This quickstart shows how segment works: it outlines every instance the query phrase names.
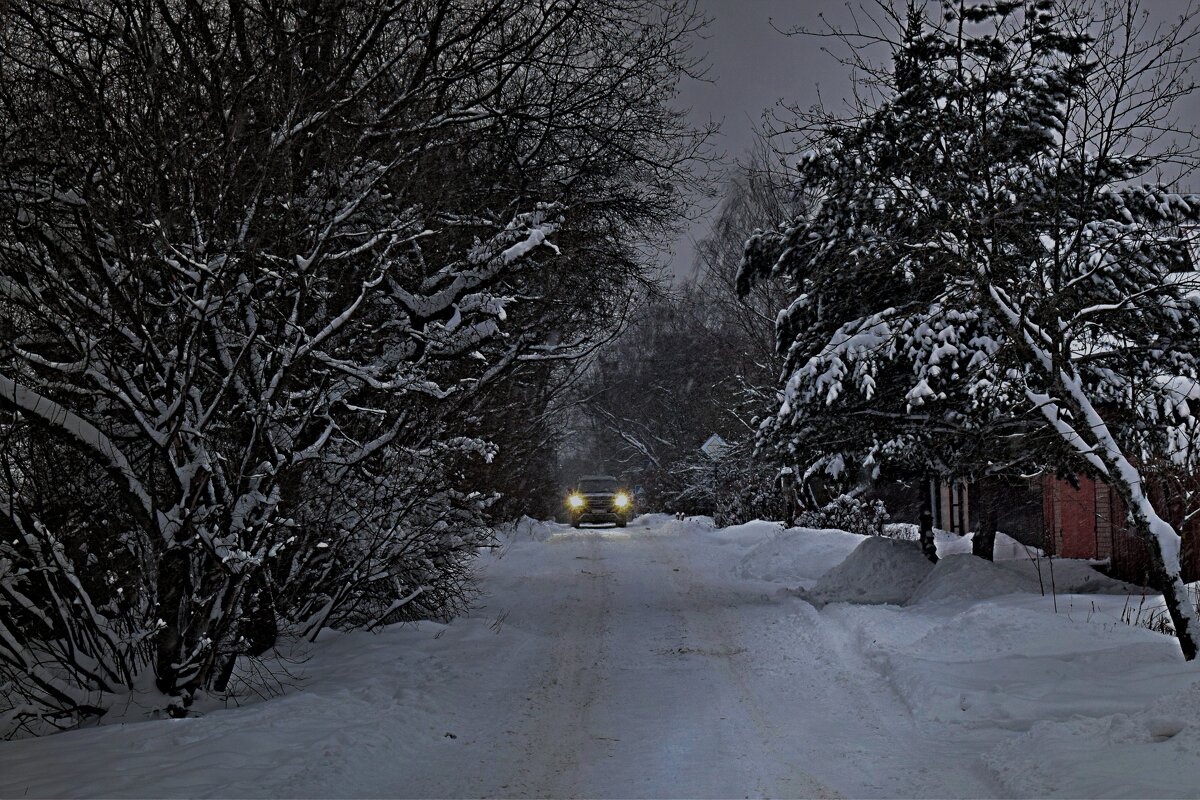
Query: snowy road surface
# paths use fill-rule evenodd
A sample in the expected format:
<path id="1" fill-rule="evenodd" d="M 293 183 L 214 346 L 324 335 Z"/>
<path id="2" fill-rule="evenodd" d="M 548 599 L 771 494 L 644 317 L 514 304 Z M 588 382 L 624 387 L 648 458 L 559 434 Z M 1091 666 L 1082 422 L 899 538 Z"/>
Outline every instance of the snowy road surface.
<path id="1" fill-rule="evenodd" d="M 308 661 L 290 666 L 301 682 L 281 698 L 185 720 L 152 720 L 0 745 L 0 796 L 795 797 L 1105 795 L 1103 747 L 1113 747 L 1118 796 L 1196 796 L 1200 737 L 1187 719 L 1139 721 L 1138 711 L 1173 691 L 1172 707 L 1195 700 L 1196 673 L 1178 659 L 1171 641 L 1141 629 L 1105 623 L 1105 596 L 1059 596 L 1059 605 L 1092 603 L 1088 620 L 1054 614 L 1041 594 L 1011 594 L 999 601 L 933 604 L 926 609 L 834 603 L 819 609 L 782 589 L 811 583 L 857 547 L 862 538 L 830 531 L 787 537 L 770 522 L 725 529 L 659 517 L 644 517 L 624 531 L 527 523 L 498 555 L 484 557 L 482 609 L 450 626 L 430 625 L 323 637 Z M 1127 720 L 1130 734 L 1113 744 L 1113 721 Z M 1065 687 L 1069 672 L 1101 694 Z M 1172 778 L 1154 777 L 1156 758 L 1171 766 Z M 981 642 L 952 632 L 977 629 Z"/>

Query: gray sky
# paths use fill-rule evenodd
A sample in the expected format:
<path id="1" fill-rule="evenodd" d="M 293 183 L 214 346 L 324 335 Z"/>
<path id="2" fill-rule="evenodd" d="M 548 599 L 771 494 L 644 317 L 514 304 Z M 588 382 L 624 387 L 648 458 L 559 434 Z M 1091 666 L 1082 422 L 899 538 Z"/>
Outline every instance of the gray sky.
<path id="1" fill-rule="evenodd" d="M 712 20 L 707 37 L 696 49 L 708 54 L 710 82 L 687 80 L 682 87 L 681 104 L 691 107 L 696 120 L 716 119 L 723 122 L 722 145 L 733 155 L 741 155 L 750 145 L 764 108 L 771 107 L 781 98 L 808 106 L 817 101 L 817 88 L 831 105 L 845 95 L 849 82 L 844 69 L 811 38 L 785 35 L 779 32 L 800 25 L 811 28 L 822 28 L 819 13 L 835 23 L 847 20 L 844 0 L 700 0 L 700 6 Z"/>
<path id="2" fill-rule="evenodd" d="M 687 80 L 682 87 L 680 104 L 691 109 L 696 122 L 716 121 L 722 124 L 718 145 L 732 160 L 744 156 L 751 146 L 764 109 L 773 106 L 781 98 L 807 106 L 816 102 L 818 86 L 828 102 L 844 96 L 848 83 L 843 71 L 829 55 L 820 51 L 813 41 L 781 34 L 772 28 L 772 21 L 781 31 L 801 24 L 812 28 L 819 24 L 818 13 L 823 12 L 838 20 L 844 15 L 844 0 L 700 0 L 701 7 L 712 20 L 707 37 L 697 48 L 708 55 L 710 82 Z M 702 218 L 680 237 L 670 261 L 672 271 L 678 278 L 691 274 L 695 255 L 693 240 L 704 236 L 710 221 Z"/>
<path id="3" fill-rule="evenodd" d="M 691 109 L 695 122 L 702 123 L 712 119 L 721 123 L 722 130 L 717 144 L 732 160 L 744 156 L 750 148 L 764 109 L 775 105 L 779 99 L 806 107 L 817 103 L 818 91 L 827 108 L 836 109 L 850 86 L 845 69 L 819 47 L 821 43 L 808 37 L 786 36 L 773 29 L 771 23 L 783 31 L 799 25 L 812 29 L 822 29 L 819 13 L 835 24 L 845 25 L 849 19 L 845 0 L 699 0 L 701 7 L 712 20 L 706 41 L 700 42 L 697 50 L 708 53 L 710 83 L 687 80 L 681 88 L 680 104 Z M 702 218 L 681 236 L 667 262 L 676 277 L 691 275 L 695 256 L 694 239 L 703 237 L 711 222 Z M 1176 19 L 1199 0 L 1143 0 L 1143 6 L 1158 20 Z M 1189 104 L 1190 110 L 1200 111 L 1200 98 Z"/>

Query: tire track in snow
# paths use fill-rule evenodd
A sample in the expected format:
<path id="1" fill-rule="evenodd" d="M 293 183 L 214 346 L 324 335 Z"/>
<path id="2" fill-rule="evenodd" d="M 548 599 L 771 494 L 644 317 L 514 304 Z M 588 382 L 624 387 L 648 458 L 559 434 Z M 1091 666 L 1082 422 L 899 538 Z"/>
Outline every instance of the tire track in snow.
<path id="1" fill-rule="evenodd" d="M 811 797 L 834 798 L 841 796 L 837 791 L 825 785 L 800 767 L 798 753 L 785 747 L 789 737 L 772 721 L 746 678 L 756 667 L 755 654 L 742 644 L 736 632 L 738 626 L 731 621 L 720 599 L 719 589 L 700 580 L 689 563 L 685 552 L 656 542 L 660 551 L 679 567 L 673 570 L 670 580 L 680 595 L 701 599 L 693 605 L 684 623 L 708 644 L 707 652 L 721 656 L 713 660 L 734 691 L 740 708 L 746 714 L 758 748 L 770 756 L 771 773 L 757 777 L 756 793 L 765 797 Z M 736 596 L 727 599 L 744 604 L 744 597 Z"/>
<path id="2" fill-rule="evenodd" d="M 595 751 L 598 742 L 588 733 L 588 714 L 599 700 L 607 679 L 603 669 L 608 655 L 607 641 L 612 600 L 612 574 L 604 568 L 599 535 L 583 536 L 587 556 L 580 557 L 586 566 L 580 568 L 577 590 L 570 605 L 556 607 L 552 612 L 554 621 L 550 631 L 554 642 L 548 666 L 533 685 L 519 735 L 523 738 L 524 759 L 520 767 L 518 796 L 545 797 L 573 797 L 579 794 L 580 761 Z"/>
<path id="3" fill-rule="evenodd" d="M 533 651 L 489 674 L 489 716 L 503 735 L 477 751 L 481 771 L 463 776 L 466 789 L 444 792 L 450 796 L 629 797 L 838 796 L 838 790 L 857 796 L 988 795 L 989 787 L 965 764 L 942 764 L 946 745 L 921 736 L 890 685 L 863 651 L 862 632 L 805 604 L 762 594 L 776 589 L 732 576 L 738 549 L 647 526 L 624 533 L 602 531 L 573 533 L 548 541 L 520 591 L 520 613 L 512 618 L 533 636 Z M 913 748 L 927 756 L 914 763 Z"/>

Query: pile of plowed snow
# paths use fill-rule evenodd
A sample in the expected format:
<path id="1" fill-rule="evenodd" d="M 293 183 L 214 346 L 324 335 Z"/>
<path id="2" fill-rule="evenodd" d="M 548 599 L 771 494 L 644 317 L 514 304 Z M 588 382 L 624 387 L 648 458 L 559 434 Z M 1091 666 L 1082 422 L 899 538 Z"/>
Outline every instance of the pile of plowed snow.
<path id="1" fill-rule="evenodd" d="M 522 540 L 545 541 L 550 538 L 553 534 L 569 527 L 554 521 L 546 521 L 534 519 L 526 515 L 515 522 L 498 527 L 498 532 L 502 537 L 512 540 Z"/>
<path id="2" fill-rule="evenodd" d="M 661 536 L 693 535 L 706 533 L 716 528 L 712 518 L 707 516 L 689 516 L 680 520 L 673 515 L 661 513 L 648 513 L 637 516 L 629 522 L 630 534 Z"/>
<path id="3" fill-rule="evenodd" d="M 1037 585 L 1025 576 L 986 560 L 969 554 L 956 554 L 941 558 L 907 600 L 911 604 L 955 600 L 981 600 L 1008 594 L 1039 591 Z"/>
<path id="4" fill-rule="evenodd" d="M 922 554 L 919 543 L 875 536 L 865 538 L 841 563 L 824 574 L 811 589 L 798 593 L 817 607 L 837 602 L 867 604 L 904 604 L 933 569 L 933 564 Z"/>
<path id="5" fill-rule="evenodd" d="M 840 563 L 868 537 L 837 530 L 827 530 L 803 528 L 792 528 L 778 531 L 755 545 L 739 563 L 738 574 L 742 578 L 805 586 L 809 585 Z"/>
<path id="6" fill-rule="evenodd" d="M 1005 569 L 1023 576 L 1040 591 L 1047 594 L 1054 593 L 1103 594 L 1129 596 L 1144 595 L 1149 590 L 1108 577 L 1095 569 L 1086 561 L 1071 559 L 1017 559 L 1001 562 L 998 557 L 997 562 Z"/>
<path id="7" fill-rule="evenodd" d="M 907 605 L 956 601 L 978 601 L 1011 594 L 1075 593 L 1138 594 L 1138 588 L 1104 576 L 1083 562 L 1055 559 L 1052 576 L 1050 561 L 1018 557 L 1013 549 L 1005 553 L 1007 560 L 998 554 L 996 563 L 976 557 L 959 547 L 946 549 L 935 566 L 926 559 L 915 541 L 874 536 L 866 537 L 841 532 L 792 529 L 759 544 L 741 561 L 740 576 L 769 581 L 786 581 L 798 587 L 797 594 L 819 607 L 832 603 L 881 604 Z"/>
<path id="8" fill-rule="evenodd" d="M 751 548 L 756 548 L 783 531 L 782 523 L 755 519 L 749 522 L 722 528 L 715 528 L 706 535 L 709 540 L 721 544 L 726 544 Z"/>

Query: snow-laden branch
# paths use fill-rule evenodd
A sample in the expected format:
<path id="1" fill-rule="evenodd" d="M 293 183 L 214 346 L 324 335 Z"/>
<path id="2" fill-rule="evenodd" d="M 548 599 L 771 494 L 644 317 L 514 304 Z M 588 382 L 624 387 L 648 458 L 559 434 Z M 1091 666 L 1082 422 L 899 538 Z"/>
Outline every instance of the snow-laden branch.
<path id="1" fill-rule="evenodd" d="M 27 416 L 72 439 L 99 458 L 114 474 L 148 518 L 154 518 L 155 510 L 153 499 L 138 477 L 128 458 L 109 437 L 89 422 L 53 400 L 41 395 L 0 372 L 0 399 Z"/>

